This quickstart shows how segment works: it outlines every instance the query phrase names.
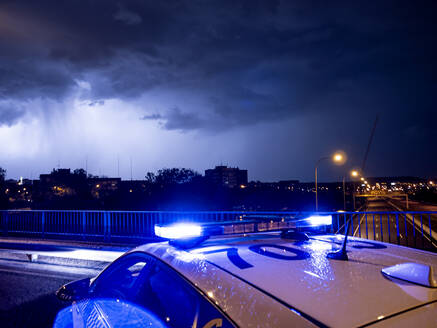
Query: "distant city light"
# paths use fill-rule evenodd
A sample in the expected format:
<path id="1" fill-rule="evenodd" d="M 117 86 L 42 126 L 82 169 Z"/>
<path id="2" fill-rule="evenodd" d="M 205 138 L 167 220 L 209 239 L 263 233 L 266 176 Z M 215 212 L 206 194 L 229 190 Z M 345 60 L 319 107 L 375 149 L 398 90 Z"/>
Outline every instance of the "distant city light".
<path id="1" fill-rule="evenodd" d="M 354 177 L 358 177 L 359 174 L 358 171 L 354 170 L 351 171 L 351 176 Z"/>
<path id="2" fill-rule="evenodd" d="M 247 187 L 243 184 L 241 184 L 240 187 L 242 189 L 246 188 Z"/>

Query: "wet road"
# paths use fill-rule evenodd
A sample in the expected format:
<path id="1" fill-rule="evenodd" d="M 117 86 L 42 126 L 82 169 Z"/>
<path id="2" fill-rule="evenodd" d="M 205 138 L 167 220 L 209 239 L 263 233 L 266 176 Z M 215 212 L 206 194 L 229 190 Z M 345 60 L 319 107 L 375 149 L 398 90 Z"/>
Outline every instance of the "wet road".
<path id="1" fill-rule="evenodd" d="M 56 297 L 54 293 L 60 286 L 70 281 L 96 275 L 98 271 L 90 269 L 86 269 L 55 265 L 51 264 L 39 264 L 27 262 L 23 262 L 0 259 L 0 327 L 51 327 L 58 311 L 70 304 L 59 301 Z"/>

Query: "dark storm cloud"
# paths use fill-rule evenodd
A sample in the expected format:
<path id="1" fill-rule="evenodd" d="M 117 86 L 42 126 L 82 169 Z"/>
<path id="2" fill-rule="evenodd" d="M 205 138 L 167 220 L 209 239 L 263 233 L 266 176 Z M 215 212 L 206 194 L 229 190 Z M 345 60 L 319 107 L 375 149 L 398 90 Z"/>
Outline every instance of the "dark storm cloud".
<path id="1" fill-rule="evenodd" d="M 14 124 L 23 116 L 25 111 L 24 110 L 20 105 L 12 103 L 13 102 L 4 101 L 0 101 L 0 127 L 4 125 L 5 125 L 9 126 Z"/>
<path id="2" fill-rule="evenodd" d="M 77 81 L 87 81 L 92 87 L 85 93 L 92 103 L 107 98 L 136 99 L 148 91 L 163 88 L 173 103 L 156 113 L 145 113 L 144 119 L 158 120 L 164 129 L 189 130 L 203 129 L 216 131 L 268 121 L 279 121 L 303 115 L 346 115 L 352 111 L 367 111 L 372 118 L 376 112 L 389 117 L 394 116 L 401 128 L 419 127 L 436 118 L 432 106 L 436 84 L 435 71 L 435 52 L 433 13 L 435 7 L 431 2 L 385 1 L 376 3 L 349 1 L 334 2 L 313 1 L 294 3 L 287 1 L 89 1 L 56 2 L 47 0 L 35 1 L 2 1 L 0 8 L 0 17 L 7 18 L 0 26 L 0 98 L 10 101 L 44 97 L 61 99 L 77 88 Z M 196 107 L 186 106 L 172 91 L 179 91 L 204 100 Z"/>
<path id="3" fill-rule="evenodd" d="M 53 99 L 62 99 L 65 95 L 68 89 L 76 85 L 71 76 L 71 73 L 61 65 L 57 65 L 50 62 L 28 58 L 25 60 L 9 60 L 8 64 L 0 68 L 0 98 L 13 98 L 22 100 L 26 100 L 35 98 L 46 97 Z"/>
<path id="4" fill-rule="evenodd" d="M 167 111 L 165 115 L 159 114 L 147 114 L 139 119 L 144 120 L 158 121 L 160 126 L 167 130 L 178 130 L 183 131 L 197 129 L 201 128 L 206 126 L 206 122 L 198 115 L 194 113 L 190 113 L 184 112 L 179 108 L 175 107 Z"/>
<path id="5" fill-rule="evenodd" d="M 185 130 L 196 129 L 201 127 L 205 124 L 202 120 L 197 114 L 191 113 L 182 112 L 178 107 L 171 109 L 166 118 L 166 122 L 163 125 L 165 129 L 170 130 Z"/>

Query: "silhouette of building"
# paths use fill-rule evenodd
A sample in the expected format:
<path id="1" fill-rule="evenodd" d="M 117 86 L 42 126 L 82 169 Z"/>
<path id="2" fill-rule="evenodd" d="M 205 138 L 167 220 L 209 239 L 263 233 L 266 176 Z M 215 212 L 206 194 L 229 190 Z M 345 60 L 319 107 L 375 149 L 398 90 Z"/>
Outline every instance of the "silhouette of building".
<path id="1" fill-rule="evenodd" d="M 121 184 L 121 178 L 109 178 L 105 177 L 101 178 L 99 177 L 95 177 L 93 178 L 89 178 L 88 180 L 88 184 L 90 187 L 91 195 L 95 198 L 103 198 L 108 196 L 113 193 L 114 193 L 120 188 Z"/>
<path id="2" fill-rule="evenodd" d="M 72 174 L 70 169 L 53 169 L 53 171 L 49 174 L 41 174 L 40 177 L 40 182 L 42 185 L 61 184 L 68 184 L 72 182 L 74 178 Z"/>
<path id="3" fill-rule="evenodd" d="M 247 185 L 248 181 L 248 174 L 247 170 L 241 170 L 237 167 L 238 168 L 233 168 L 225 166 L 217 166 L 213 169 L 205 170 L 205 177 L 207 182 L 218 185 L 226 186 L 231 188 L 243 185 Z"/>

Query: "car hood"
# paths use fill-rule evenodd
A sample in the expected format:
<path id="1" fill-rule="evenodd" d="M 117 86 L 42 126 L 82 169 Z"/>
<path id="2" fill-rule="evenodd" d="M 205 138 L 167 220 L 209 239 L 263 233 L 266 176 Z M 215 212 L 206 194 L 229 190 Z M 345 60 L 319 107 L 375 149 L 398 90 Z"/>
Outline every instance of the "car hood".
<path id="1" fill-rule="evenodd" d="M 437 301 L 437 288 L 430 288 L 398 280 L 392 280 L 383 276 L 380 269 L 402 263 L 411 262 L 430 265 L 437 271 L 437 254 L 412 249 L 404 247 L 355 238 L 350 238 L 347 248 L 349 261 L 332 260 L 326 257 L 327 253 L 339 249 L 343 236 L 326 235 L 314 237 L 305 242 L 296 242 L 273 237 L 236 238 L 217 242 L 212 240 L 205 243 L 202 248 L 191 250 L 191 254 L 201 255 L 202 260 L 196 264 L 204 271 L 203 261 L 211 264 L 244 281 L 299 312 L 303 313 L 328 326 L 341 327 L 361 326 L 371 323 L 377 323 L 397 314 Z M 179 260 L 167 256 L 166 261 L 177 269 Z M 240 260 L 230 259 L 228 251 L 220 251 L 232 248 Z M 197 279 L 194 274 L 191 279 Z M 221 301 L 226 303 L 226 297 Z M 232 298 L 231 294 L 227 297 Z"/>

